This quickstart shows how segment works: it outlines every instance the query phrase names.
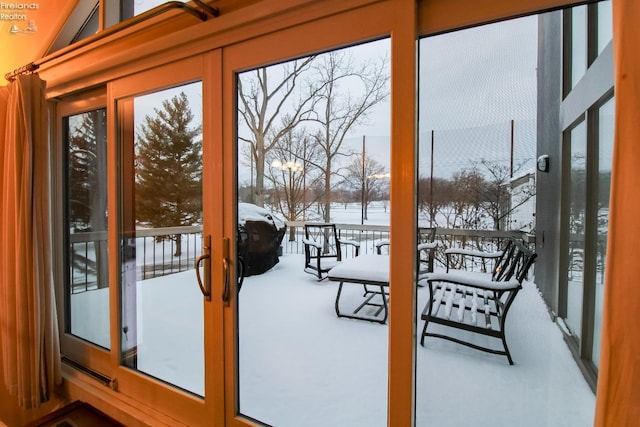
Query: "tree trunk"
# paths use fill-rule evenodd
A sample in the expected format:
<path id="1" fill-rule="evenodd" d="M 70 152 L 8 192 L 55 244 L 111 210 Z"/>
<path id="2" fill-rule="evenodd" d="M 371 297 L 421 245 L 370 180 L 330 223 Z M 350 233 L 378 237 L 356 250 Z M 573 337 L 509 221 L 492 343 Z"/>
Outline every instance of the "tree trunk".
<path id="1" fill-rule="evenodd" d="M 327 162 L 325 180 L 325 202 L 324 223 L 331 223 L 330 217 L 331 218 L 330 212 L 331 200 L 331 160 L 328 158 Z"/>
<path id="2" fill-rule="evenodd" d="M 264 207 L 264 184 L 265 156 L 264 147 L 256 147 L 256 162 L 255 166 L 256 176 L 254 192 L 253 198 L 256 205 L 260 207 Z"/>
<path id="3" fill-rule="evenodd" d="M 91 206 L 91 214 L 90 221 L 92 230 L 97 231 L 104 232 L 105 238 L 95 243 L 95 247 L 96 275 L 98 288 L 105 288 L 109 287 L 108 274 L 108 244 L 106 236 L 108 227 L 106 214 L 107 208 L 106 185 L 103 180 L 107 178 L 107 156 L 106 129 L 100 121 L 100 117 L 99 112 L 95 111 L 91 113 L 95 140 L 96 164 L 95 162 L 96 189 L 98 196 L 92 197 Z"/>
<path id="4" fill-rule="evenodd" d="M 174 255 L 174 257 L 180 257 L 181 255 L 181 236 L 179 233 L 177 236 L 176 234 L 173 238 L 176 244 L 175 248 L 176 248 Z"/>

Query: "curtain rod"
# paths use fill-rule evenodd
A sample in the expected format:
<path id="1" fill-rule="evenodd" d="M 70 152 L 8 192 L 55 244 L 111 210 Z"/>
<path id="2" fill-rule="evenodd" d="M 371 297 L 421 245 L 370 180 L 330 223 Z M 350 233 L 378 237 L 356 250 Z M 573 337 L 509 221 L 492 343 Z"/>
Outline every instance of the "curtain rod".
<path id="1" fill-rule="evenodd" d="M 4 75 L 5 79 L 10 82 L 14 81 L 18 75 L 32 73 L 38 70 L 41 64 L 45 63 L 80 48 L 154 17 L 174 9 L 181 9 L 203 21 L 207 20 L 209 16 L 214 17 L 219 17 L 219 9 L 208 5 L 201 0 L 191 0 L 203 10 L 197 8 L 179 1 L 169 1 L 149 10 L 117 24 L 106 29 L 61 49 L 39 60 L 30 63 L 16 69 Z"/>

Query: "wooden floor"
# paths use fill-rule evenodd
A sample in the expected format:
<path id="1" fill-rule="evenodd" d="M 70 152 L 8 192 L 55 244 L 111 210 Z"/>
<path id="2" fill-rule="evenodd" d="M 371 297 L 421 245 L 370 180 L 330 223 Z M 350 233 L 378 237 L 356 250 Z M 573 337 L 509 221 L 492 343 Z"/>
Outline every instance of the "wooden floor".
<path id="1" fill-rule="evenodd" d="M 93 407 L 83 402 L 76 401 L 37 420 L 36 420 L 25 427 L 42 427 L 46 426 L 57 427 L 83 427 L 87 426 L 96 427 L 124 426 Z"/>

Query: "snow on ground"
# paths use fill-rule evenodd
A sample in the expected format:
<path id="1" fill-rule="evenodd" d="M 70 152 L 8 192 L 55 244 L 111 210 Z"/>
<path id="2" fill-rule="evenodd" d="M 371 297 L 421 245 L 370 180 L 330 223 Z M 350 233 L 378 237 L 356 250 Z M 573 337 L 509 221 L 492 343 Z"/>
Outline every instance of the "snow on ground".
<path id="1" fill-rule="evenodd" d="M 240 412 L 274 426 L 366 426 L 386 426 L 388 326 L 356 320 L 336 318 L 334 307 L 337 283 L 317 280 L 303 271 L 303 256 L 287 255 L 271 270 L 262 275 L 245 278 L 239 301 L 239 346 Z M 505 357 L 480 352 L 443 340 L 427 337 L 426 346 L 416 348 L 416 426 L 588 426 L 592 425 L 595 399 L 573 360 L 557 326 L 552 323 L 533 283 L 527 283 L 514 303 L 508 321 L 507 338 L 516 365 L 509 366 Z M 144 281 L 137 291 L 138 314 L 139 369 L 201 395 L 203 387 L 202 328 L 202 299 L 191 271 Z M 345 286 L 346 305 L 360 298 L 359 285 Z M 418 287 L 418 313 L 423 307 L 429 290 Z M 89 292 L 72 297 L 87 297 Z M 418 319 L 419 332 L 424 323 Z"/>
<path id="2" fill-rule="evenodd" d="M 242 413 L 275 426 L 386 426 L 388 326 L 357 320 L 337 318 L 333 307 L 338 283 L 318 280 L 302 271 L 303 257 L 294 255 L 281 257 L 281 263 L 263 275 L 246 278 L 240 296 L 240 409 Z M 427 338 L 425 347 L 416 347 L 416 426 L 423 426 L 588 426 L 592 425 L 595 399 L 572 357 L 557 326 L 551 320 L 534 284 L 528 282 L 514 303 L 507 326 L 507 338 L 515 363 L 510 367 L 505 357 L 492 355 L 434 338 Z M 419 287 L 418 317 L 428 297 L 428 288 Z M 424 323 L 418 319 L 419 333 Z M 491 338 L 477 337 L 481 341 Z"/>
<path id="3" fill-rule="evenodd" d="M 319 280 L 303 271 L 303 255 L 284 255 L 273 269 L 261 275 L 246 278 L 239 296 L 239 384 L 240 413 L 276 427 L 359 427 L 386 426 L 388 354 L 388 325 L 336 317 L 334 306 L 338 283 Z M 595 398 L 570 354 L 557 325 L 552 322 L 533 282 L 527 282 L 515 301 L 507 323 L 507 339 L 515 364 L 511 367 L 504 356 L 495 356 L 435 338 L 427 338 L 425 347 L 416 347 L 416 426 L 501 426 L 538 427 L 545 426 L 580 427 L 593 425 Z M 198 394 L 203 394 L 203 301 L 192 270 L 139 282 L 136 294 L 136 324 L 139 370 Z M 98 312 L 96 306 L 107 297 L 107 289 L 72 295 L 74 331 L 82 331 L 87 340 L 108 341 L 104 307 Z M 361 296 L 359 285 L 345 285 L 343 311 L 356 306 Z M 424 325 L 419 316 L 428 297 L 428 288 L 418 287 L 418 335 Z M 487 337 L 473 337 L 481 343 L 492 339 Z M 100 337 L 90 336 L 98 330 Z"/>

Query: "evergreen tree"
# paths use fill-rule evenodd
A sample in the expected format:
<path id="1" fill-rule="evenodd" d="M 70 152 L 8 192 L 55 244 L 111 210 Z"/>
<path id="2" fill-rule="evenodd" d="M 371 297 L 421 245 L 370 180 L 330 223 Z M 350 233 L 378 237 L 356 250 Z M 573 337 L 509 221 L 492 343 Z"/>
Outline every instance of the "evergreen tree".
<path id="1" fill-rule="evenodd" d="M 103 108 L 87 112 L 68 118 L 67 127 L 68 155 L 67 159 L 68 171 L 67 179 L 68 219 L 69 234 L 80 235 L 91 232 L 96 234 L 103 232 L 106 237 L 107 228 L 107 191 L 106 187 L 107 165 L 106 110 Z M 93 256 L 87 254 L 85 249 L 77 251 L 74 245 L 70 245 L 69 258 L 76 268 L 83 269 L 95 276 L 98 288 L 108 287 L 108 247 L 106 238 L 102 239 L 96 237 L 93 241 Z"/>
<path id="2" fill-rule="evenodd" d="M 201 133 L 201 126 L 191 126 L 193 117 L 186 94 L 182 92 L 177 96 L 162 102 L 162 109 L 154 108 L 154 116 L 147 115 L 137 134 L 136 151 L 135 203 L 137 222 L 154 228 L 165 227 L 190 226 L 200 221 L 202 208 L 202 165 L 201 160 L 202 140 L 197 138 Z M 174 256 L 181 256 L 181 240 L 178 234 L 170 236 L 176 243 L 176 251 Z"/>
<path id="3" fill-rule="evenodd" d="M 106 193 L 104 189 L 105 183 L 100 181 L 106 176 L 106 110 L 101 109 L 92 111 L 70 118 L 68 125 L 68 188 L 69 206 L 68 210 L 69 222 L 76 232 L 106 230 Z"/>

